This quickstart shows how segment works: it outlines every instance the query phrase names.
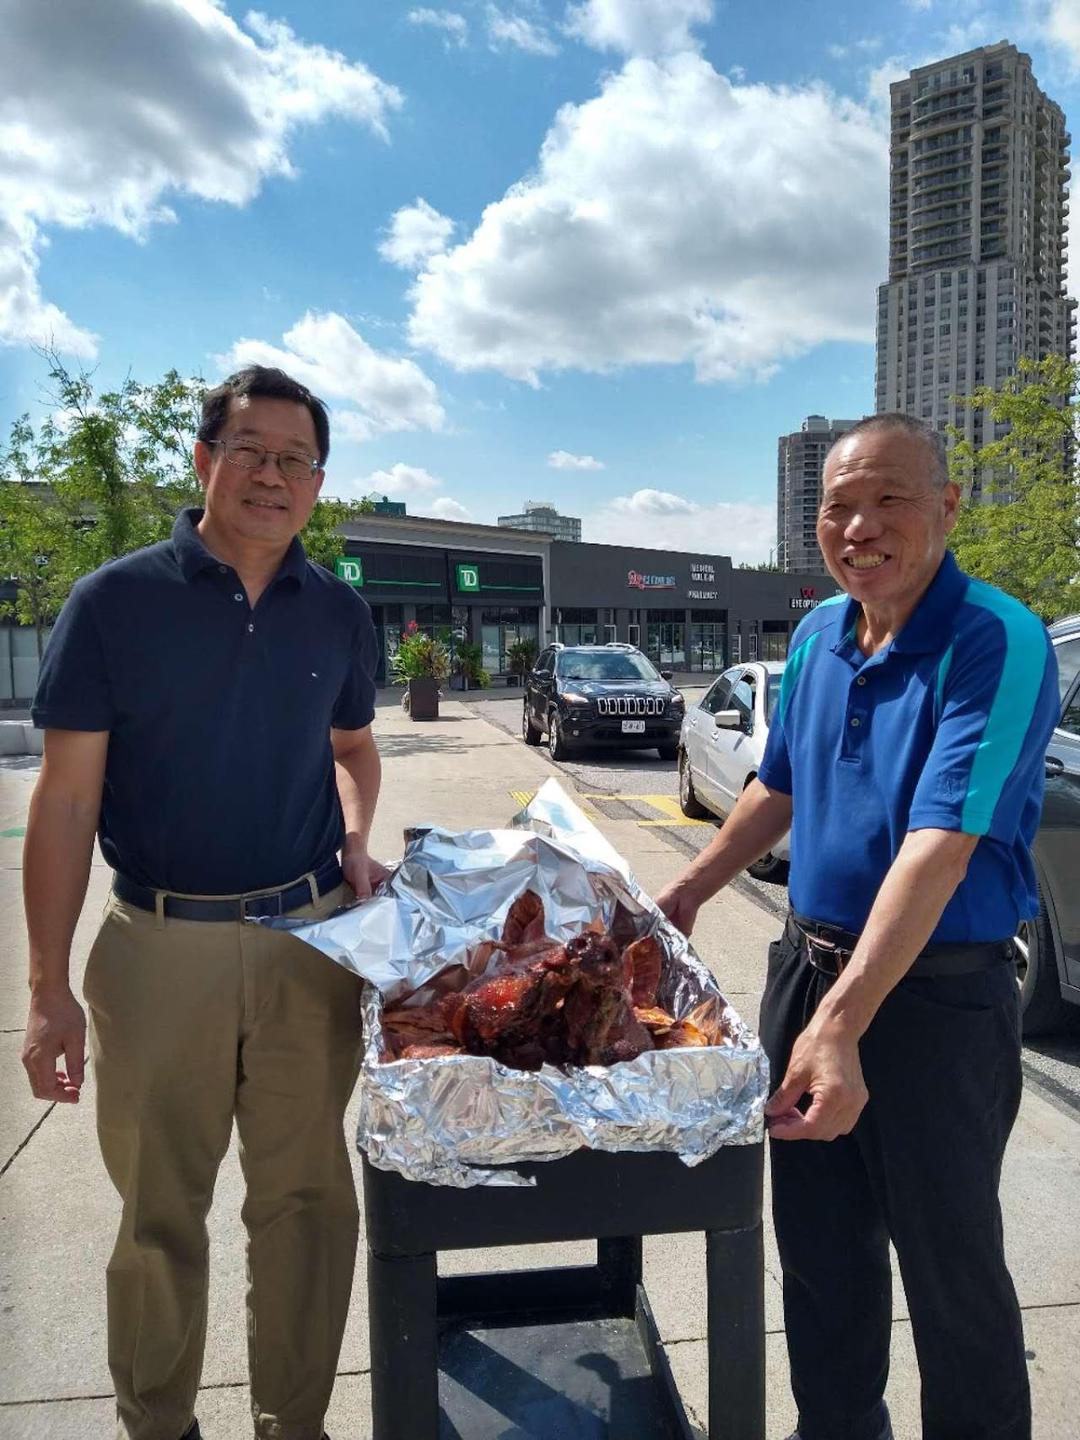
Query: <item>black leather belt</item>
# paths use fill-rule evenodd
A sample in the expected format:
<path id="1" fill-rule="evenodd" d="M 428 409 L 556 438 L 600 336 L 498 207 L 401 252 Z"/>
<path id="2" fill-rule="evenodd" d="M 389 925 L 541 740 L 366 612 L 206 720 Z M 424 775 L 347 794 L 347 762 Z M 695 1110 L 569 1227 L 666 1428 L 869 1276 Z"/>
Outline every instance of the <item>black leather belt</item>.
<path id="1" fill-rule="evenodd" d="M 965 974 L 987 969 L 1013 959 L 1014 943 L 1010 938 L 1002 941 L 929 945 L 917 956 L 907 973 L 911 977 L 934 977 Z M 790 944 L 804 949 L 811 964 L 821 972 L 833 978 L 839 976 L 850 959 L 859 940 L 858 935 L 821 922 L 809 920 L 789 912 L 784 932 Z"/>
<path id="2" fill-rule="evenodd" d="M 166 892 L 162 897 L 163 914 L 169 918 L 207 922 L 227 922 L 280 916 L 312 903 L 312 890 L 308 879 L 304 878 L 278 890 L 221 899 L 196 899 Z M 122 901 L 147 911 L 157 913 L 159 891 L 141 885 L 118 872 L 114 874 L 113 891 Z M 318 896 L 326 894 L 342 882 L 341 865 L 334 859 L 313 873 Z"/>

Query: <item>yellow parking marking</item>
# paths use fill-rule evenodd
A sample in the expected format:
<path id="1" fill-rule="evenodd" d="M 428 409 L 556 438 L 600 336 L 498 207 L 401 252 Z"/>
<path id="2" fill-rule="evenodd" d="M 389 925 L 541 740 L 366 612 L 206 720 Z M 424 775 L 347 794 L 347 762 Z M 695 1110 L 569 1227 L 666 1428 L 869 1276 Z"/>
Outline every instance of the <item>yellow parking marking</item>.
<path id="1" fill-rule="evenodd" d="M 642 827 L 688 827 L 704 825 L 712 825 L 710 821 L 688 819 L 683 815 L 677 799 L 669 795 L 660 795 L 590 794 L 584 798 L 596 800 L 621 801 L 625 802 L 634 801 L 645 802 L 666 818 L 655 820 L 637 820 L 638 825 Z"/>
<path id="2" fill-rule="evenodd" d="M 537 793 L 535 790 L 510 790 L 510 796 L 520 808 L 524 808 L 530 803 Z M 584 797 L 578 796 L 576 799 L 583 814 L 589 819 L 594 821 L 600 818 L 592 807 L 585 803 L 581 803 Z"/>

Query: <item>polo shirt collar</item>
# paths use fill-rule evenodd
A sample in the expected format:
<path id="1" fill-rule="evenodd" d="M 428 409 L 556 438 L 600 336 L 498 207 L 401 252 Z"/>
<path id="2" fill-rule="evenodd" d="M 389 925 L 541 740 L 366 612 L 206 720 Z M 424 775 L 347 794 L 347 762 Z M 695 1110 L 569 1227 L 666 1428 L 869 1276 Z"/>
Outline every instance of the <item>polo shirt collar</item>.
<path id="1" fill-rule="evenodd" d="M 195 507 L 182 509 L 177 517 L 172 530 L 172 541 L 178 565 L 185 580 L 190 582 L 195 576 L 205 570 L 218 568 L 221 563 L 206 547 L 196 528 L 203 516 L 205 510 Z M 283 558 L 275 579 L 289 578 L 302 586 L 307 578 L 307 559 L 302 545 L 298 538 L 294 536 Z"/>
<path id="2" fill-rule="evenodd" d="M 905 625 L 883 653 L 931 653 L 941 650 L 951 634 L 953 616 L 967 588 L 967 578 L 960 570 L 952 553 L 946 551 L 938 570 Z M 840 636 L 831 648 L 838 654 L 855 655 L 864 660 L 855 638 L 856 628 L 861 612 L 859 603 L 849 597 L 841 610 L 839 620 Z"/>

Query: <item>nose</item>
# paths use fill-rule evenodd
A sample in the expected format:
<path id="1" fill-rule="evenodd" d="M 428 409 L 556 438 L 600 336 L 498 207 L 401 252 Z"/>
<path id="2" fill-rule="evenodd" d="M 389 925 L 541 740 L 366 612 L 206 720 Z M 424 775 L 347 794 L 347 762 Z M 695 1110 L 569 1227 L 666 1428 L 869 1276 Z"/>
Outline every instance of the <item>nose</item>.
<path id="1" fill-rule="evenodd" d="M 851 515 L 845 528 L 845 539 L 853 542 L 857 542 L 875 538 L 883 532 L 880 516 L 876 509 L 868 506 L 856 508 Z"/>
<path id="2" fill-rule="evenodd" d="M 272 485 L 276 487 L 285 486 L 287 483 L 279 467 L 279 457 L 272 452 L 266 452 L 259 466 L 255 468 L 253 473 L 260 483 Z"/>

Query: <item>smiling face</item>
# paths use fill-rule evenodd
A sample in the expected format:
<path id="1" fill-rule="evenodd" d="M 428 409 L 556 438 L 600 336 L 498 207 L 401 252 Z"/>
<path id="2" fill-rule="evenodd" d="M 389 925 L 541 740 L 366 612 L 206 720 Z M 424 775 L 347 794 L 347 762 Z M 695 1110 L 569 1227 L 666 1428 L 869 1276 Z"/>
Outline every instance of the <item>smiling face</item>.
<path id="1" fill-rule="evenodd" d="M 274 459 L 267 456 L 258 469 L 247 469 L 229 462 L 223 444 L 199 442 L 195 445 L 194 460 L 196 471 L 205 493 L 205 516 L 200 528 L 205 537 L 229 548 L 258 546 L 284 551 L 309 519 L 324 478 L 321 468 L 304 480 L 285 480 Z M 301 454 L 316 460 L 319 452 L 314 424 L 307 406 L 290 400 L 244 396 L 231 399 L 227 419 L 217 439 L 223 442 L 248 440 L 271 451 Z"/>
<path id="2" fill-rule="evenodd" d="M 829 574 L 872 616 L 880 616 L 895 631 L 905 621 L 933 579 L 944 555 L 947 537 L 956 522 L 959 491 L 955 484 L 938 485 L 927 445 L 916 436 L 899 429 L 865 430 L 839 443 L 831 452 L 824 471 L 822 501 L 817 524 L 817 537 Z"/>

